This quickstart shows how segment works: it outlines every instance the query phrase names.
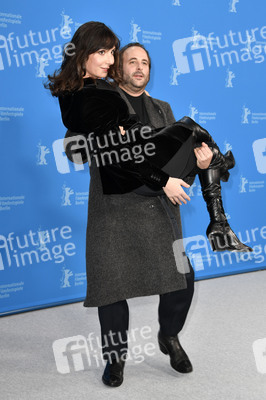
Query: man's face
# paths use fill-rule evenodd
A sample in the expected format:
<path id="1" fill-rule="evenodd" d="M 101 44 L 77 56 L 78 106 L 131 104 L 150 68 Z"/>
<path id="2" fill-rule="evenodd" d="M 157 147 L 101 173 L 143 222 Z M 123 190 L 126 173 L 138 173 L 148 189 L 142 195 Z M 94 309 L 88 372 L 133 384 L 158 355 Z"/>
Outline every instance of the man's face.
<path id="1" fill-rule="evenodd" d="M 127 91 L 136 94 L 144 90 L 148 82 L 150 77 L 149 64 L 149 60 L 146 51 L 140 47 L 136 46 L 132 46 L 125 51 L 123 55 L 123 81 L 121 86 Z"/>

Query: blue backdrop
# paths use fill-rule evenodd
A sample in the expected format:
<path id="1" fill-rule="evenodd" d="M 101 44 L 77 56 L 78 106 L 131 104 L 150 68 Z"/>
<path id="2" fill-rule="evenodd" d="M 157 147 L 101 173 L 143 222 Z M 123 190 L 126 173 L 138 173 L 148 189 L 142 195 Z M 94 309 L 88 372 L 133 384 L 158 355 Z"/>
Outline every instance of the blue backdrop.
<path id="1" fill-rule="evenodd" d="M 43 87 L 44 78 L 60 66 L 62 47 L 72 37 L 75 30 L 83 23 L 91 20 L 102 21 L 111 27 L 121 39 L 123 45 L 131 41 L 138 41 L 146 46 L 152 58 L 151 80 L 147 88 L 152 96 L 170 102 L 177 120 L 188 114 L 208 130 L 214 136 L 222 151 L 233 150 L 237 163 L 228 182 L 223 184 L 224 205 L 231 225 L 242 241 L 255 248 L 251 254 L 213 253 L 206 239 L 205 232 L 209 219 L 197 179 L 188 192 L 193 201 L 181 207 L 186 250 L 192 262 L 198 279 L 256 270 L 265 268 L 266 244 L 265 198 L 266 142 L 265 66 L 266 46 L 265 0 L 227 0 L 153 0 L 127 2 L 120 0 L 87 1 L 25 2 L 14 0 L 0 7 L 0 67 L 1 89 L 0 114 L 1 143 L 0 246 L 0 310 L 2 314 L 80 300 L 85 297 L 86 284 L 85 267 L 85 239 L 89 182 L 89 166 L 74 165 L 67 160 L 62 145 L 65 129 L 61 121 L 58 103 Z"/>

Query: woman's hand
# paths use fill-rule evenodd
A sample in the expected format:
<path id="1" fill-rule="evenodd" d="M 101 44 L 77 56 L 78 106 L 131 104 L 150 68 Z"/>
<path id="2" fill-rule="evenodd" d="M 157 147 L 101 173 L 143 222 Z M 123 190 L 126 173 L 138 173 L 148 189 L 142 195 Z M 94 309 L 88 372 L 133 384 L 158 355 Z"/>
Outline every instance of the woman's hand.
<path id="1" fill-rule="evenodd" d="M 194 149 L 194 152 L 197 159 L 197 166 L 201 169 L 207 169 L 209 166 L 211 162 L 213 154 L 211 150 L 207 144 L 203 142 L 202 141 L 202 146 Z"/>
<path id="2" fill-rule="evenodd" d="M 170 200 L 174 205 L 177 203 L 182 206 L 182 202 L 187 205 L 187 201 L 190 201 L 190 198 L 183 189 L 182 186 L 189 188 L 190 186 L 184 181 L 182 179 L 170 177 L 167 182 L 166 186 L 162 188 Z"/>
<path id="3" fill-rule="evenodd" d="M 123 136 L 126 132 L 122 126 L 119 126 L 120 132 Z"/>

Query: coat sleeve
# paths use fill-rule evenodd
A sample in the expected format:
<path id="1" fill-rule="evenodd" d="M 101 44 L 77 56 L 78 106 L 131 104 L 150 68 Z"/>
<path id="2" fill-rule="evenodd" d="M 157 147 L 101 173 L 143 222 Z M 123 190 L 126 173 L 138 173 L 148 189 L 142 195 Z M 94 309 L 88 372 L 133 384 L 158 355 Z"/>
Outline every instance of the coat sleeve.
<path id="1" fill-rule="evenodd" d="M 86 87 L 81 90 L 63 96 L 59 96 L 59 101 L 63 123 L 69 131 L 89 134 L 87 133 L 94 132 L 99 135 L 101 131 L 105 132 L 114 128 L 126 121 L 129 117 L 128 109 L 125 103 L 118 93 L 114 91 Z"/>

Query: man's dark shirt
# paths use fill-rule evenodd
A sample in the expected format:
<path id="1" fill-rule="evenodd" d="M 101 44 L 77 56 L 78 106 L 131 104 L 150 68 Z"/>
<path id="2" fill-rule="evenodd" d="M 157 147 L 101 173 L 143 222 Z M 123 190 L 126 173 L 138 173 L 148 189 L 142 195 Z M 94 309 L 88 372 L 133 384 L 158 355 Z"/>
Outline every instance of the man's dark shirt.
<path id="1" fill-rule="evenodd" d="M 144 99 L 144 92 L 142 95 L 135 97 L 128 94 L 127 92 L 123 91 L 133 108 L 136 113 L 136 114 L 140 121 L 141 122 L 145 125 L 148 124 L 150 124 L 149 117 L 145 106 Z"/>
<path id="2" fill-rule="evenodd" d="M 144 92 L 142 95 L 135 97 L 130 95 L 126 92 L 123 89 L 123 91 L 134 110 L 135 111 L 138 118 L 144 125 L 150 125 L 150 121 L 146 108 L 144 101 Z M 135 193 L 142 195 L 151 197 L 152 196 L 164 195 L 164 193 L 163 189 L 161 189 L 157 191 L 155 191 L 151 189 L 145 185 L 142 186 L 134 190 Z"/>

